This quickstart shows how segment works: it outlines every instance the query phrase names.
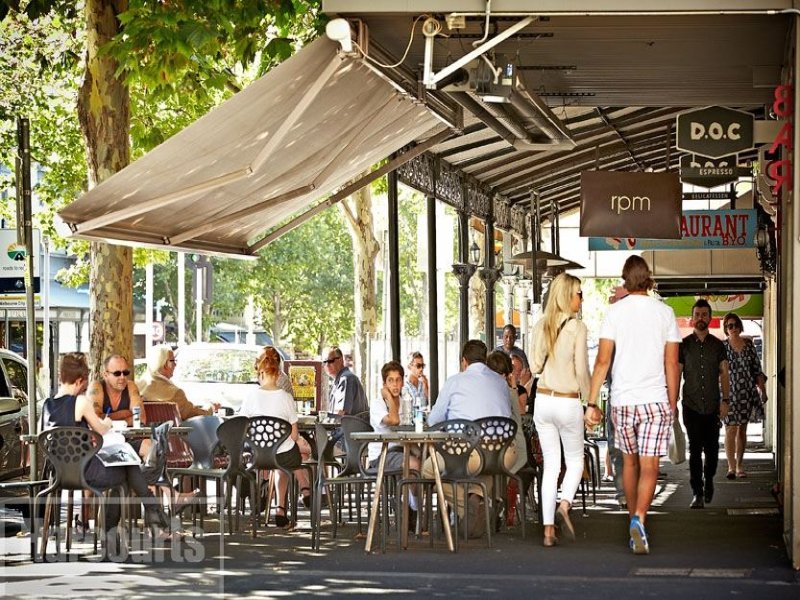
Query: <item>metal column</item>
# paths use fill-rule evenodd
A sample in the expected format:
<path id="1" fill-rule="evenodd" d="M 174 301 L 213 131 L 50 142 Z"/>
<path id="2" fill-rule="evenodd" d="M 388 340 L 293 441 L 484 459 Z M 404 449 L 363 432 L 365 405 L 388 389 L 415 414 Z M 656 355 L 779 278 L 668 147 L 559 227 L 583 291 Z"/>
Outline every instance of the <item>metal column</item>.
<path id="1" fill-rule="evenodd" d="M 428 270 L 428 322 L 429 346 L 428 355 L 430 404 L 434 403 L 438 395 L 439 377 L 438 301 L 437 280 L 437 248 L 436 221 L 436 200 L 434 196 L 428 196 L 426 200 L 427 216 L 428 256 L 427 266 Z"/>
<path id="2" fill-rule="evenodd" d="M 396 171 L 390 171 L 387 176 L 388 182 L 388 238 L 389 260 L 389 300 L 390 322 L 390 338 L 393 360 L 401 361 L 400 339 L 401 333 L 399 270 L 399 234 L 398 211 L 398 180 Z"/>

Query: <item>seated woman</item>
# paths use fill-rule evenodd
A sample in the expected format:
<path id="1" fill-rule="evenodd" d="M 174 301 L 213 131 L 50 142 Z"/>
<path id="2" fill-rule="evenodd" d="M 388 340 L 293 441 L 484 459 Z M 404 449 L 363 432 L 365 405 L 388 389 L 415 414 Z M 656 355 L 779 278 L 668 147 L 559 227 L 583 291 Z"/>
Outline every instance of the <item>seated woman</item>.
<path id="1" fill-rule="evenodd" d="M 244 400 L 240 409 L 240 414 L 249 417 L 266 416 L 277 417 L 288 421 L 292 426 L 290 437 L 279 447 L 277 458 L 279 465 L 289 469 L 293 469 L 302 493 L 304 505 L 309 508 L 311 504 L 311 491 L 306 471 L 299 468 L 303 460 L 310 456 L 311 450 L 307 441 L 299 436 L 295 403 L 293 397 L 277 385 L 279 374 L 280 356 L 274 347 L 266 346 L 257 358 L 255 366 L 260 386 L 252 391 Z M 285 528 L 292 525 L 286 516 L 285 503 L 289 480 L 285 473 L 276 469 L 275 476 L 276 497 L 279 504 L 276 510 L 276 525 Z"/>
<path id="2" fill-rule="evenodd" d="M 42 414 L 41 430 L 62 426 L 86 427 L 102 435 L 112 429 L 111 419 L 107 417 L 101 418 L 96 415 L 92 402 L 83 393 L 87 387 L 89 371 L 85 355 L 81 353 L 70 353 L 63 356 L 59 365 L 59 386 L 56 396 L 45 401 Z M 139 466 L 135 465 L 106 467 L 98 457 L 94 456 L 87 465 L 84 473 L 87 483 L 95 488 L 105 489 L 125 483 L 142 499 L 145 511 L 145 525 L 169 529 L 169 519 L 148 488 Z M 106 512 L 106 531 L 110 531 L 119 522 L 120 512 L 118 503 L 109 503 Z"/>

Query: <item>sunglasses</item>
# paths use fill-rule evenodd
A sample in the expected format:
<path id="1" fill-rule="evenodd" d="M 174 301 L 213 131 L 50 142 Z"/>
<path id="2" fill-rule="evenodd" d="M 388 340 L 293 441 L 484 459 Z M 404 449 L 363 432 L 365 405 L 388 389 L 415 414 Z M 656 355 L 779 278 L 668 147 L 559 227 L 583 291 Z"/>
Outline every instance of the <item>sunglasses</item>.
<path id="1" fill-rule="evenodd" d="M 171 359 L 169 359 L 165 362 L 176 364 L 178 363 L 177 359 L 173 359 L 175 358 Z"/>
<path id="2" fill-rule="evenodd" d="M 426 365 L 423 363 L 419 363 L 421 364 L 416 364 L 414 365 L 415 367 L 420 369 L 424 369 Z"/>
<path id="3" fill-rule="evenodd" d="M 577 293 L 579 299 L 583 300 L 583 294 L 582 290 L 579 290 Z"/>
<path id="4" fill-rule="evenodd" d="M 735 323 L 729 323 L 725 326 L 727 330 L 729 330 L 738 329 L 738 325 Z"/>
<path id="5" fill-rule="evenodd" d="M 325 365 L 333 363 L 343 357 L 340 356 L 339 357 L 335 357 L 330 359 L 320 361 Z"/>
<path id="6" fill-rule="evenodd" d="M 126 369 L 125 370 L 109 371 L 107 372 L 115 377 L 126 376 L 130 375 L 130 370 Z"/>

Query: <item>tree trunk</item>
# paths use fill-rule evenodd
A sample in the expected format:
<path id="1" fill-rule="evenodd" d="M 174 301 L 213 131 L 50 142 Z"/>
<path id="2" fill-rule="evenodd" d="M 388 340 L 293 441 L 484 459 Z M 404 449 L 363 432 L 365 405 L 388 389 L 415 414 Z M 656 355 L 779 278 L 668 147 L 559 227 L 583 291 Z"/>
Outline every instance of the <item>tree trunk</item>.
<path id="1" fill-rule="evenodd" d="M 90 188 L 126 166 L 130 159 L 129 136 L 130 123 L 128 90 L 122 78 L 115 75 L 119 63 L 107 54 L 101 54 L 101 48 L 121 31 L 117 15 L 128 9 L 128 0 L 85 0 L 87 39 L 87 52 L 85 74 L 78 98 L 78 115 L 86 144 Z M 96 242 L 91 244 L 90 297 L 90 364 L 92 376 L 99 377 L 102 372 L 102 361 L 110 354 L 121 354 L 132 362 L 133 348 L 132 255 L 131 248 L 108 245 Z"/>
<path id="2" fill-rule="evenodd" d="M 379 250 L 379 244 L 374 235 L 372 208 L 372 198 L 369 186 L 365 186 L 351 196 L 352 206 L 345 200 L 340 205 L 347 221 L 353 242 L 353 253 L 355 282 L 354 295 L 355 317 L 355 339 L 353 351 L 353 358 L 357 375 L 365 384 L 368 367 L 367 360 L 367 339 L 370 334 L 374 334 L 377 328 L 376 270 L 375 263 Z"/>

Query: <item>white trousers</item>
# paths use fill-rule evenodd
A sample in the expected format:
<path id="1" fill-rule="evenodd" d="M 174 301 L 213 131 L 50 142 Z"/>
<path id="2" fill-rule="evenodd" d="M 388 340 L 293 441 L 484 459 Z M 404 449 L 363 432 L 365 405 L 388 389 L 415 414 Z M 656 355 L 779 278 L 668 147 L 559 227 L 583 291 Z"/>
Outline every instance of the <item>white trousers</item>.
<path id="1" fill-rule="evenodd" d="M 584 466 L 584 425 L 582 405 L 580 399 L 557 397 L 537 393 L 534 414 L 534 422 L 538 433 L 543 455 L 542 498 L 542 509 L 543 525 L 553 525 L 558 486 L 558 479 L 561 468 L 561 447 L 563 443 L 566 470 L 561 487 L 561 500 L 567 500 L 571 505 L 580 483 Z"/>

